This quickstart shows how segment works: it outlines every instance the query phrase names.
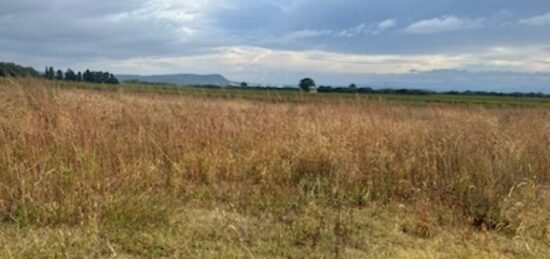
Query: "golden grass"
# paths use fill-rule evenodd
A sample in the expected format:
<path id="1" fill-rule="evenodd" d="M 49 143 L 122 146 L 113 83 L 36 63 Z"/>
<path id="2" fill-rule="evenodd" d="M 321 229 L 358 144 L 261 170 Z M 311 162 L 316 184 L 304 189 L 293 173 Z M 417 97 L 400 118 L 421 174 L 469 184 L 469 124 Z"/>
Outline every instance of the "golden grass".
<path id="1" fill-rule="evenodd" d="M 0 79 L 0 221 L 0 256 L 27 257 L 42 254 L 46 257 L 161 256 L 209 257 L 223 255 L 231 257 L 313 256 L 376 257 L 520 257 L 539 256 L 550 252 L 550 201 L 548 191 L 550 176 L 550 108 L 485 108 L 474 106 L 414 106 L 364 100 L 341 102 L 321 99 L 300 103 L 278 103 L 119 91 L 98 91 L 61 87 L 54 82 L 26 79 Z M 51 249 L 39 243 L 38 236 L 43 236 L 54 244 Z"/>

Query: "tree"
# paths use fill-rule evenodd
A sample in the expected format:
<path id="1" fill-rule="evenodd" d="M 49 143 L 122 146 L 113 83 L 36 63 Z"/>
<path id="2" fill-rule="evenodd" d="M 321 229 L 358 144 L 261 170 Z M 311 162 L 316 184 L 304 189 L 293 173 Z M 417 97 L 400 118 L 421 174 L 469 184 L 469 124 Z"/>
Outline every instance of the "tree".
<path id="1" fill-rule="evenodd" d="M 349 89 L 352 90 L 357 90 L 357 88 L 356 84 L 352 83 L 351 85 L 350 83 Z"/>
<path id="2" fill-rule="evenodd" d="M 70 69 L 69 68 L 65 74 L 65 80 L 68 81 L 77 81 L 77 76 L 74 72 L 74 71 Z"/>
<path id="3" fill-rule="evenodd" d="M 79 81 L 79 82 L 83 80 L 82 75 L 83 74 L 79 71 L 77 74 L 77 81 Z"/>
<path id="4" fill-rule="evenodd" d="M 6 63 L 0 62 L 0 76 L 5 77 L 3 76 L 16 77 L 39 77 L 42 75 L 41 74 L 31 67 L 25 67 L 12 63 Z"/>
<path id="5" fill-rule="evenodd" d="M 46 67 L 45 70 L 44 78 L 48 79 L 49 80 L 53 80 L 55 77 L 55 73 L 53 67 Z"/>
<path id="6" fill-rule="evenodd" d="M 112 74 L 110 74 L 108 79 L 107 79 L 106 83 L 111 84 L 119 84 L 119 82 L 117 78 Z"/>
<path id="7" fill-rule="evenodd" d="M 87 69 L 84 73 L 83 76 L 83 81 L 87 82 L 91 82 L 93 81 L 93 77 L 91 71 Z"/>
<path id="8" fill-rule="evenodd" d="M 301 80 L 299 84 L 300 89 L 304 90 L 305 91 L 309 91 L 315 88 L 316 85 L 313 79 L 309 78 L 305 78 Z"/>
<path id="9" fill-rule="evenodd" d="M 55 76 L 54 68 L 50 66 L 48 70 L 48 79 L 52 80 L 56 77 Z"/>
<path id="10" fill-rule="evenodd" d="M 60 70 L 58 70 L 55 77 L 56 80 L 63 80 L 63 72 Z"/>
<path id="11" fill-rule="evenodd" d="M 92 82 L 97 83 L 101 83 L 102 81 L 103 76 L 103 72 L 92 72 Z"/>
<path id="12" fill-rule="evenodd" d="M 243 82 L 239 85 L 244 88 L 249 86 L 248 85 L 246 82 L 245 82 Z"/>
<path id="13" fill-rule="evenodd" d="M 110 74 L 106 72 L 102 73 L 102 76 L 100 82 L 102 83 L 106 83 L 108 82 L 110 78 Z"/>

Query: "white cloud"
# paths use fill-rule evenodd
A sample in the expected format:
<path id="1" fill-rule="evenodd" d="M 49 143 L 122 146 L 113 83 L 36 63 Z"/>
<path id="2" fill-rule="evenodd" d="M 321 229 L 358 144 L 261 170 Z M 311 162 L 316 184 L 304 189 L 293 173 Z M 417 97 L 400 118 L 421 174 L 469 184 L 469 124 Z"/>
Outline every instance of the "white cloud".
<path id="1" fill-rule="evenodd" d="M 265 0 L 265 2 L 280 9 L 284 12 L 287 13 L 291 11 L 300 1 L 292 0 L 285 0 L 287 1 L 281 0 Z"/>
<path id="2" fill-rule="evenodd" d="M 397 21 L 393 19 L 388 19 L 381 22 L 377 25 L 377 29 L 373 31 L 373 34 L 378 34 L 385 31 L 393 28 L 397 26 Z"/>
<path id="3" fill-rule="evenodd" d="M 360 34 L 365 30 L 366 26 L 364 23 L 362 23 L 358 25 L 358 26 L 340 31 L 337 35 L 339 37 L 354 37 Z"/>
<path id="4" fill-rule="evenodd" d="M 443 16 L 443 17 L 426 20 L 422 20 L 414 23 L 408 26 L 404 31 L 408 33 L 419 34 L 424 34 L 437 33 L 477 28 L 482 27 L 483 19 L 476 19 L 460 18 L 453 16 Z"/>
<path id="5" fill-rule="evenodd" d="M 103 65 L 108 66 L 114 66 L 113 71 L 118 71 L 126 73 L 173 73 L 182 72 L 207 73 L 218 72 L 230 75 L 253 73 L 257 71 L 275 71 L 279 72 L 290 71 L 294 72 L 301 71 L 320 73 L 360 74 L 365 73 L 404 73 L 413 68 L 421 70 L 427 70 L 458 67 L 465 61 L 463 56 L 429 55 L 361 55 L 315 50 L 297 51 L 272 49 L 248 46 L 233 46 L 213 49 L 208 53 L 188 56 L 174 57 L 152 57 L 129 59 L 118 61 L 111 61 Z"/>
<path id="6" fill-rule="evenodd" d="M 209 21 L 206 14 L 212 5 L 211 0 L 147 0 L 142 2 L 138 8 L 131 10 L 107 16 L 108 21 L 122 23 L 134 20 L 155 22 L 159 22 L 167 26 L 172 28 L 175 32 L 180 33 L 182 39 L 188 39 L 195 36 L 206 28 Z"/>
<path id="7" fill-rule="evenodd" d="M 388 30 L 397 26 L 397 21 L 393 19 L 387 19 L 376 24 L 372 24 L 367 26 L 364 22 L 355 27 L 343 30 L 336 34 L 337 37 L 353 37 L 357 36 L 361 34 L 367 34 L 376 35 Z"/>
<path id="8" fill-rule="evenodd" d="M 249 46 L 232 46 L 212 49 L 206 53 L 186 56 L 154 57 L 148 57 L 106 61 L 100 64 L 94 64 L 93 67 L 98 67 L 121 73 L 153 74 L 178 73 L 221 73 L 233 79 L 243 79 L 252 80 L 261 74 L 267 74 L 279 78 L 293 74 L 338 74 L 344 76 L 378 74 L 395 74 L 408 73 L 412 70 L 427 71 L 446 69 L 459 69 L 481 67 L 489 67 L 495 70 L 512 71 L 525 71 L 550 72 L 550 55 L 544 52 L 540 46 L 522 47 L 494 47 L 465 53 L 451 54 L 401 55 L 375 55 L 342 53 L 317 50 L 294 51 L 273 49 Z M 275 81 L 267 81 L 264 83 L 272 83 Z"/>
<path id="9" fill-rule="evenodd" d="M 334 33 L 330 30 L 317 30 L 305 29 L 303 30 L 293 31 L 286 34 L 280 37 L 270 37 L 263 41 L 266 42 L 271 43 L 286 44 L 291 43 L 302 39 L 319 37 L 324 36 L 329 36 L 333 34 Z"/>
<path id="10" fill-rule="evenodd" d="M 332 34 L 332 31 L 328 30 L 316 30 L 304 29 L 306 30 L 294 31 L 289 33 L 279 39 L 277 39 L 281 42 L 286 43 L 291 42 L 302 39 L 309 38 L 313 38 L 323 36 L 327 36 Z"/>
<path id="11" fill-rule="evenodd" d="M 84 69 L 89 67 L 100 70 L 146 74 L 156 73 L 160 74 L 177 72 L 222 73 L 234 78 L 256 78 L 263 73 L 272 75 L 273 81 L 297 71 L 347 76 L 369 73 L 400 73 L 415 69 L 421 70 L 487 67 L 505 68 L 509 70 L 550 72 L 550 51 L 547 44 L 549 37 L 533 26 L 549 25 L 548 5 L 540 1 L 529 8 L 542 13 L 530 13 L 514 4 L 502 4 L 509 9 L 502 11 L 488 7 L 470 12 L 466 9 L 453 16 L 431 16 L 427 13 L 453 14 L 457 7 L 453 4 L 440 4 L 436 9 L 410 8 L 419 4 L 410 2 L 405 9 L 393 10 L 394 5 L 361 0 L 339 1 L 325 0 L 143 0 L 96 1 L 92 0 L 52 0 L 48 2 L 32 0 L 0 1 L 0 56 L 7 60 L 40 68 L 46 65 Z M 426 37 L 414 37 L 406 44 L 392 44 L 406 35 L 388 35 L 392 32 L 431 33 L 477 28 L 481 27 L 488 29 L 461 33 L 451 41 L 440 41 L 450 35 L 443 33 Z M 539 44 L 538 49 L 514 46 L 518 35 L 523 35 L 522 45 Z M 496 43 L 505 47 L 489 49 L 485 47 Z M 410 20 L 414 17 L 428 17 L 424 21 Z M 438 46 L 428 46 L 432 40 L 438 41 Z M 362 14 L 365 20 L 356 20 Z M 294 50 L 276 50 L 277 47 Z M 378 14 L 388 15 L 378 19 Z"/>
<path id="12" fill-rule="evenodd" d="M 530 18 L 522 19 L 517 23 L 530 26 L 543 26 L 550 25 L 550 13 L 548 13 L 543 15 L 531 17 Z"/>

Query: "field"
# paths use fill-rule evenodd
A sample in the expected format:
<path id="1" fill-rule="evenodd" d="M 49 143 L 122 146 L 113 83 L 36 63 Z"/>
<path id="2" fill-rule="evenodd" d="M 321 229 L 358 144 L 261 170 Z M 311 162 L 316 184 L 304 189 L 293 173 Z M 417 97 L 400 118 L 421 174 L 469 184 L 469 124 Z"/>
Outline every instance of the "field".
<path id="1" fill-rule="evenodd" d="M 0 258 L 91 258 L 104 257 L 127 258 L 156 257 L 211 258 L 541 258 L 550 254 L 550 108 L 548 99 L 522 98 L 427 96 L 310 95 L 297 93 L 200 89 L 157 89 L 136 85 L 113 88 L 38 80 L 0 78 Z"/>
<path id="2" fill-rule="evenodd" d="M 116 87 L 108 85 L 101 85 L 79 84 L 59 82 L 60 85 L 64 87 L 104 90 L 110 91 L 117 90 L 124 90 L 134 92 L 153 92 L 158 94 L 183 95 L 188 96 L 209 97 L 266 101 L 271 102 L 288 102 L 329 101 L 336 102 L 341 101 L 348 102 L 352 100 L 386 101 L 417 105 L 436 104 L 440 103 L 458 105 L 479 105 L 487 107 L 550 107 L 550 98 L 546 97 L 522 97 L 500 96 L 464 95 L 434 94 L 426 95 L 384 94 L 361 94 L 339 93 L 321 93 L 312 95 L 300 93 L 299 91 L 291 90 L 282 88 L 277 90 L 272 89 L 262 90 L 256 89 L 224 88 L 186 87 L 164 84 L 133 84 L 129 83 Z"/>

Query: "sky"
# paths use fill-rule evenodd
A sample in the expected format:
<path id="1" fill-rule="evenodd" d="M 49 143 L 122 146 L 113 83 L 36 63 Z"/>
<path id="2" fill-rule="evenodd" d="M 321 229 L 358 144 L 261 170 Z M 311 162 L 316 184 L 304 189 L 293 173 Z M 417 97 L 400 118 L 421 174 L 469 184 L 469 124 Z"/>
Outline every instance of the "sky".
<path id="1" fill-rule="evenodd" d="M 438 90 L 455 90 L 550 91 L 550 1 L 531 0 L 277 0 L 36 0 L 1 1 L 0 2 L 0 60 L 14 62 L 40 69 L 48 65 L 61 68 L 108 70 L 113 73 L 146 75 L 179 73 L 222 74 L 231 80 L 267 84 L 296 84 L 302 77 L 311 76 L 320 84 L 347 85 L 353 82 L 361 86 L 428 88 Z"/>

